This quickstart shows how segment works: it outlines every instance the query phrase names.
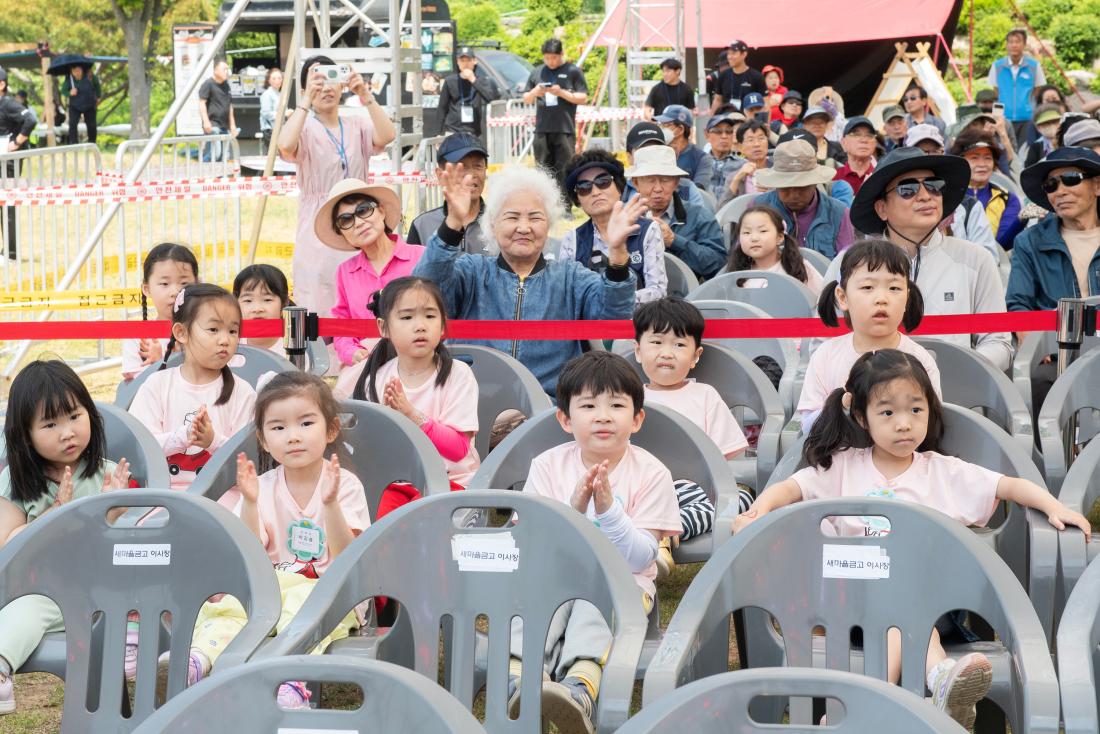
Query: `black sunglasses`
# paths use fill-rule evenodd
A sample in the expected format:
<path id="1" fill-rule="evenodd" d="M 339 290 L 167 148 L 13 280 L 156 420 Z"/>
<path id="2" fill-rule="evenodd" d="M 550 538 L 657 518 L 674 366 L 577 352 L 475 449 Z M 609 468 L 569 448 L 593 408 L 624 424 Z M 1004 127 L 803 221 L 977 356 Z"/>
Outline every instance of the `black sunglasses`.
<path id="1" fill-rule="evenodd" d="M 1092 177 L 1081 172 L 1071 172 L 1049 177 L 1043 182 L 1041 188 L 1048 194 L 1053 194 L 1062 184 L 1068 188 L 1078 186 L 1085 180 Z"/>
<path id="2" fill-rule="evenodd" d="M 580 181 L 575 184 L 574 188 L 575 194 L 586 196 L 592 193 L 593 189 L 606 190 L 613 184 L 614 180 L 612 176 L 608 174 L 602 174 L 590 180 Z"/>
<path id="3" fill-rule="evenodd" d="M 895 190 L 900 198 L 908 200 L 914 198 L 918 193 L 922 185 L 927 192 L 934 196 L 941 196 L 946 184 L 945 180 L 938 178 L 927 178 L 923 179 L 904 179 L 891 189 L 887 189 L 883 194 L 888 194 Z"/>
<path id="4" fill-rule="evenodd" d="M 378 208 L 377 202 L 365 201 L 357 205 L 354 211 L 340 214 L 336 217 L 336 221 L 337 227 L 341 230 L 347 230 L 353 227 L 356 219 L 368 220 Z"/>
<path id="5" fill-rule="evenodd" d="M 907 95 L 904 97 L 904 101 L 919 101 L 924 98 L 919 95 Z"/>

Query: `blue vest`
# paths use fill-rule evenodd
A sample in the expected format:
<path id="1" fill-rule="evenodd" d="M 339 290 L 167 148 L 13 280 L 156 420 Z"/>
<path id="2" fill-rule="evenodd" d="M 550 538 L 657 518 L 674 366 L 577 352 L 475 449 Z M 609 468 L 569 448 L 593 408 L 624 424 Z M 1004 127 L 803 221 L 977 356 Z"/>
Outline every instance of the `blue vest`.
<path id="1" fill-rule="evenodd" d="M 1035 88 L 1038 74 L 1038 61 L 1030 57 L 1024 57 L 1021 61 L 1021 67 L 1014 78 L 1011 63 L 1008 57 L 1003 57 L 994 63 L 997 72 L 995 76 L 1000 100 L 1005 106 L 1005 118 L 1011 122 L 1030 120 L 1032 116 L 1032 94 Z"/>
<path id="2" fill-rule="evenodd" d="M 821 253 L 831 259 L 837 255 L 836 240 L 843 217 L 846 216 L 846 209 L 842 203 L 829 196 L 824 196 L 818 191 L 818 207 L 815 217 L 811 223 L 803 246 Z M 795 233 L 795 221 L 793 216 L 781 202 L 777 191 L 773 190 L 759 196 L 754 200 L 754 204 L 761 204 L 769 206 L 779 212 L 786 222 L 789 233 Z"/>
<path id="3" fill-rule="evenodd" d="M 590 219 L 575 230 L 576 248 L 575 260 L 593 271 L 599 272 L 606 268 L 608 263 L 606 254 L 594 251 L 594 225 Z M 642 218 L 637 221 L 641 229 L 627 239 L 627 249 L 630 256 L 629 265 L 636 275 L 638 289 L 645 288 L 643 243 L 646 233 L 653 220 Z"/>

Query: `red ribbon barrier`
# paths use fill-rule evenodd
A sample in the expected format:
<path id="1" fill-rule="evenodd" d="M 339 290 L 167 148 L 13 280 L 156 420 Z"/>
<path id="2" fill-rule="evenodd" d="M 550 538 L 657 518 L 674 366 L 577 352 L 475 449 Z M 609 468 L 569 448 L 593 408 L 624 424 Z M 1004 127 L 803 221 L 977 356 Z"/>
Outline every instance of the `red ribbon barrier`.
<path id="1" fill-rule="evenodd" d="M 457 320 L 448 322 L 447 337 L 459 339 L 503 340 L 555 340 L 632 339 L 634 335 L 632 322 L 624 320 L 560 321 L 469 321 Z M 163 321 L 132 322 L 128 321 L 72 322 L 33 322 L 0 324 L 0 341 L 21 340 L 163 338 L 169 335 L 169 324 Z M 926 316 L 914 335 L 936 335 L 1007 332 L 1056 331 L 1056 311 L 1042 311 Z M 848 332 L 846 327 L 832 328 L 813 318 L 792 319 L 719 319 L 706 321 L 706 339 L 739 338 L 796 338 L 836 336 Z M 378 337 L 375 320 L 321 318 L 319 322 L 320 336 Z M 277 319 L 244 321 L 241 336 L 254 338 L 277 337 L 283 334 L 282 321 Z"/>

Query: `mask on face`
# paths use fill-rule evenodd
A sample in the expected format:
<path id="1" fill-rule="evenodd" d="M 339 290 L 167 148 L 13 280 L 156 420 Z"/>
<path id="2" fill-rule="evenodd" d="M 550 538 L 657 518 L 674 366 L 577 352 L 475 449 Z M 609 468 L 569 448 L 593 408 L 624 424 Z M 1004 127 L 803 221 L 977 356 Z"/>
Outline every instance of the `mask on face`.
<path id="1" fill-rule="evenodd" d="M 668 144 L 672 142 L 675 137 L 674 131 L 669 128 L 662 128 L 662 131 L 664 138 L 665 143 Z"/>

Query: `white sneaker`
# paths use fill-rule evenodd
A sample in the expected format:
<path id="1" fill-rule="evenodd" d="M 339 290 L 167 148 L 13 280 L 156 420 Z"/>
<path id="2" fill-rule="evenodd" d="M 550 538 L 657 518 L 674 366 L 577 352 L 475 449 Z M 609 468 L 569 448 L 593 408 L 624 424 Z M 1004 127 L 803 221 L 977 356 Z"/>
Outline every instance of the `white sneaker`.
<path id="1" fill-rule="evenodd" d="M 14 691 L 13 676 L 0 673 L 0 715 L 9 714 L 15 712 L 16 706 L 14 696 Z"/>
<path id="2" fill-rule="evenodd" d="M 984 698 L 989 691 L 992 681 L 992 673 L 990 661 L 982 653 L 971 653 L 961 658 L 952 666 L 941 664 L 938 668 L 931 688 L 933 705 L 945 712 L 963 727 L 968 730 L 972 728 L 976 717 L 976 703 Z"/>

